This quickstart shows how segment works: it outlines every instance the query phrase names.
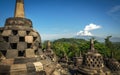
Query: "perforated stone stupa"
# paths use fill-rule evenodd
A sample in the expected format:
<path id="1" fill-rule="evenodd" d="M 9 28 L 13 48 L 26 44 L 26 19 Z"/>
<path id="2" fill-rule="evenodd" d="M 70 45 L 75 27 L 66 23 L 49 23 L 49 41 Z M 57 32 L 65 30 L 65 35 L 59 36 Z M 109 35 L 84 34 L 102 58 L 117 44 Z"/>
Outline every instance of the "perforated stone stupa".
<path id="1" fill-rule="evenodd" d="M 104 66 L 103 56 L 97 52 L 98 51 L 94 49 L 94 41 L 95 40 L 91 39 L 91 49 L 84 55 L 83 59 L 83 63 L 79 68 L 79 72 L 84 75 L 110 75 L 110 71 Z"/>
<path id="2" fill-rule="evenodd" d="M 41 38 L 38 32 L 35 31 L 32 27 L 32 21 L 29 19 L 25 18 L 24 9 L 24 0 L 16 0 L 16 4 L 14 17 L 13 17 L 6 19 L 5 26 L 0 28 L 0 52 L 2 53 L 2 57 L 0 59 L 1 60 L 0 65 L 0 75 L 56 75 L 56 73 L 60 73 L 62 74 L 63 73 L 57 70 L 58 69 L 61 70 L 63 70 L 60 65 L 55 62 L 51 61 L 47 56 L 46 57 L 42 51 L 41 46 Z M 56 65 L 58 65 L 60 66 L 56 66 Z M 56 67 L 58 68 L 56 69 Z"/>

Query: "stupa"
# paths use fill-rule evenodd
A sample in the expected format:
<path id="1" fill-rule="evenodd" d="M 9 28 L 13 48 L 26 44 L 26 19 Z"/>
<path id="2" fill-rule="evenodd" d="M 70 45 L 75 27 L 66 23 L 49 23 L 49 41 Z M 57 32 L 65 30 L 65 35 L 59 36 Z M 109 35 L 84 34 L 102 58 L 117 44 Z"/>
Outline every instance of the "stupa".
<path id="1" fill-rule="evenodd" d="M 1 60 L 0 65 L 0 75 L 56 75 L 60 74 L 62 75 L 63 70 L 57 62 L 54 62 L 47 58 L 47 57 L 43 52 L 41 46 L 41 38 L 38 32 L 33 29 L 32 22 L 30 19 L 25 18 L 24 9 L 24 0 L 16 0 L 16 5 L 15 10 L 14 17 L 13 17 L 6 19 L 5 25 L 4 27 L 0 27 L 0 52 L 2 53 L 2 57 L 0 59 Z"/>
<path id="2" fill-rule="evenodd" d="M 55 54 L 51 48 L 51 44 L 49 40 L 48 40 L 46 44 L 46 49 L 44 49 L 44 54 L 49 57 L 52 61 L 57 61 L 56 55 Z"/>
<path id="3" fill-rule="evenodd" d="M 95 50 L 94 45 L 94 39 L 91 39 L 90 44 L 91 42 L 91 47 L 89 51 L 83 56 L 83 62 L 81 66 L 80 66 L 78 70 L 79 70 L 80 74 L 87 75 L 110 75 L 111 74 L 109 70 L 104 66 L 103 56 L 96 51 L 98 50 Z"/>

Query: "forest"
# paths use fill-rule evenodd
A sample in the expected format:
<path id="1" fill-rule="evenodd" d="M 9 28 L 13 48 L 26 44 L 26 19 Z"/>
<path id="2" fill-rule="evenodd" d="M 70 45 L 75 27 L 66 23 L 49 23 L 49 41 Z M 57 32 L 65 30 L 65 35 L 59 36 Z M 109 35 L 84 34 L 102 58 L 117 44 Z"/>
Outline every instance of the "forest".
<path id="1" fill-rule="evenodd" d="M 70 60 L 72 60 L 73 57 L 78 57 L 84 55 L 89 49 L 90 51 L 90 40 L 81 39 L 71 38 L 62 38 L 57 40 L 51 41 L 51 47 L 52 49 L 58 57 L 59 58 L 66 57 Z M 95 50 L 98 50 L 96 51 L 103 55 L 103 57 L 112 58 L 114 58 L 118 60 L 119 62 L 120 60 L 120 42 L 111 42 L 110 39 L 112 36 L 107 36 L 109 37 L 106 37 L 104 42 L 98 42 L 96 39 L 94 43 Z M 42 45 L 43 49 L 46 48 L 46 42 L 48 41 L 44 41 Z"/>

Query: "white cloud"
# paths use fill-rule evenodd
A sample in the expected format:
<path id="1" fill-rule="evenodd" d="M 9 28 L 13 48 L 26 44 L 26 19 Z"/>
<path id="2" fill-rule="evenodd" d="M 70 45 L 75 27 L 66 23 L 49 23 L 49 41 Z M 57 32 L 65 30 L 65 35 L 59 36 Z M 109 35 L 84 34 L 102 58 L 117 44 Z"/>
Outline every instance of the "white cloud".
<path id="1" fill-rule="evenodd" d="M 90 31 L 101 28 L 101 26 L 99 25 L 95 25 L 97 24 L 90 23 L 90 24 L 85 26 L 84 30 L 82 31 L 77 32 L 77 36 L 93 36 L 93 35 Z"/>
<path id="2" fill-rule="evenodd" d="M 86 26 L 84 30 L 85 31 L 89 31 L 101 28 L 101 26 L 91 23 L 92 24 L 86 25 Z"/>
<path id="3" fill-rule="evenodd" d="M 81 35 L 82 36 L 92 36 L 91 32 L 87 31 L 81 31 L 77 33 L 77 36 Z"/>

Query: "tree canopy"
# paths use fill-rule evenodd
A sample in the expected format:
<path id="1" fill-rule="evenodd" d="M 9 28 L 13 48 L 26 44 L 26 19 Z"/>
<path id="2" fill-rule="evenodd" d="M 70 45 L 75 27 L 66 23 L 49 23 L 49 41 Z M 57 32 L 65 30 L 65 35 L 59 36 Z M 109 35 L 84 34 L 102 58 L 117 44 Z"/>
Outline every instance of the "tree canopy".
<path id="1" fill-rule="evenodd" d="M 82 55 L 85 53 L 90 49 L 90 41 L 88 41 L 84 39 L 69 38 L 64 38 L 56 40 L 50 43 L 52 44 L 51 46 L 53 47 L 51 47 L 58 57 L 61 58 L 65 56 L 68 58 L 66 59 L 71 59 L 76 56 L 80 56 L 80 52 Z M 120 43 L 113 43 L 108 39 L 111 37 L 108 37 L 105 39 L 105 43 L 97 42 L 99 41 L 95 40 L 94 45 L 96 50 L 100 53 L 105 57 L 110 57 L 111 55 L 111 50 L 115 49 L 114 50 L 114 58 L 117 58 L 115 59 L 120 60 Z M 45 46 L 45 41 L 43 44 L 44 48 Z"/>

